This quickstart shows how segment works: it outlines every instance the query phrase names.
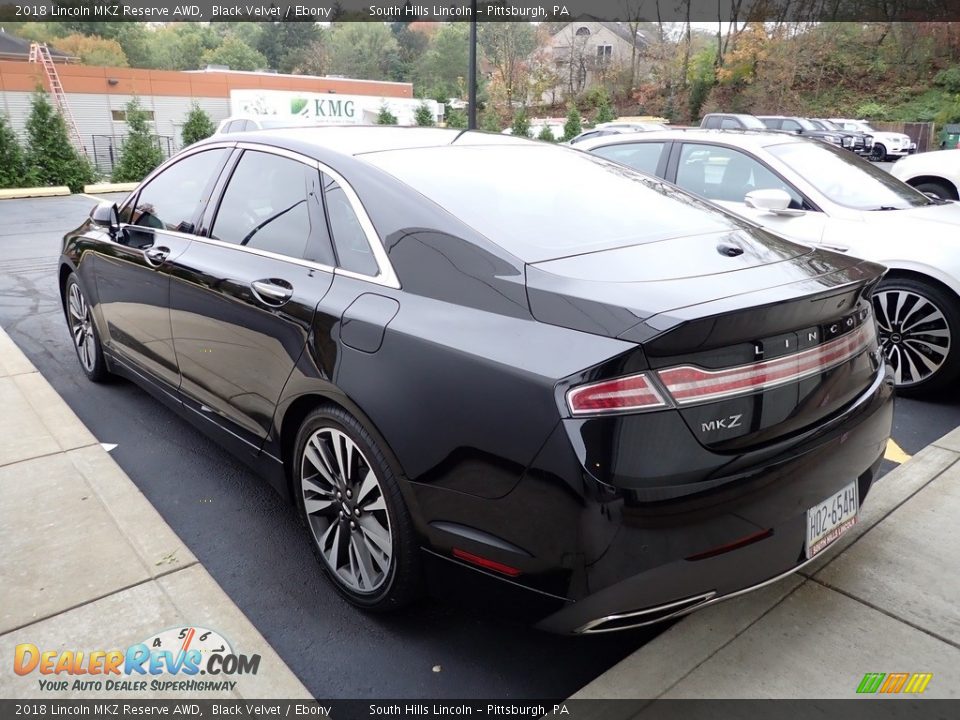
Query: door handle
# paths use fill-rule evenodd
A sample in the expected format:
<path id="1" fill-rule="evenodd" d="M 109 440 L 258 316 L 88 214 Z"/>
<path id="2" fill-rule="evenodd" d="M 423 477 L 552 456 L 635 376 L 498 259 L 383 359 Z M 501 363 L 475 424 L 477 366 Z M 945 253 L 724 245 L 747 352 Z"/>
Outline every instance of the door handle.
<path id="1" fill-rule="evenodd" d="M 157 265 L 162 264 L 169 256 L 171 251 L 168 247 L 162 246 L 157 247 L 151 247 L 144 250 L 144 254 L 148 262 Z"/>
<path id="2" fill-rule="evenodd" d="M 264 279 L 251 282 L 251 287 L 255 295 L 263 302 L 268 305 L 277 306 L 284 304 L 293 296 L 293 288 L 288 281 L 280 279 Z"/>

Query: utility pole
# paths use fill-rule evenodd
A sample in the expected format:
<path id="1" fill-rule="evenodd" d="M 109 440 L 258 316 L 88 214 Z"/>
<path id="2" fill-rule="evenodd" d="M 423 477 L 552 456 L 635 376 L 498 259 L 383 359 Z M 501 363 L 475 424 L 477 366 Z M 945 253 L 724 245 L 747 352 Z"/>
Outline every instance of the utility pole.
<path id="1" fill-rule="evenodd" d="M 475 130 L 477 126 L 477 16 L 477 0 L 471 0 L 471 18 L 470 22 L 468 84 L 468 129 Z"/>

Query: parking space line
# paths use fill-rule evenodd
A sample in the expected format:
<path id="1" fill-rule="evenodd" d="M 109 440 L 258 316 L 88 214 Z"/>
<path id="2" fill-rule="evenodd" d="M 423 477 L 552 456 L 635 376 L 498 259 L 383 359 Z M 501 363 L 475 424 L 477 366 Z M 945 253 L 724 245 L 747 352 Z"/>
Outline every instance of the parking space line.
<path id="1" fill-rule="evenodd" d="M 107 202 L 108 200 L 104 198 L 84 193 L 76 193 L 81 196 L 88 198 L 97 202 Z"/>
<path id="2" fill-rule="evenodd" d="M 891 438 L 888 441 L 885 453 L 884 458 L 898 464 L 902 464 L 911 458 L 912 456 L 908 454 Z"/>

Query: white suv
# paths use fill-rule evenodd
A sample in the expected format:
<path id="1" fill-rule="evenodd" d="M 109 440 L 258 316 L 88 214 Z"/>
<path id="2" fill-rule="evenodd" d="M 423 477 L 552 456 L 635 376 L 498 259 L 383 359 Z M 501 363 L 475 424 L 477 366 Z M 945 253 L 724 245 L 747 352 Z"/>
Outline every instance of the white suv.
<path id="1" fill-rule="evenodd" d="M 831 118 L 830 120 L 845 130 L 865 132 L 873 136 L 873 147 L 871 159 L 878 161 L 883 161 L 893 157 L 899 158 L 916 152 L 916 145 L 907 134 L 874 130 L 866 121 L 860 120 Z"/>

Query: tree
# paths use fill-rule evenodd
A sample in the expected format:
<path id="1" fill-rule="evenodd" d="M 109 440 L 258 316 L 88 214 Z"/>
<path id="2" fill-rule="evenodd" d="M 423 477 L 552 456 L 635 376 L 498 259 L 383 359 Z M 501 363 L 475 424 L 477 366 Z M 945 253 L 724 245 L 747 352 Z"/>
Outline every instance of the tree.
<path id="1" fill-rule="evenodd" d="M 325 30 L 314 23 L 308 22 L 282 21 L 268 24 L 252 23 L 263 28 L 256 47 L 266 58 L 268 67 L 283 73 L 291 73 L 303 70 L 308 61 L 312 67 L 316 67 L 318 58 L 316 44 L 322 44 Z"/>
<path id="2" fill-rule="evenodd" d="M 23 152 L 20 142 L 4 114 L 0 114 L 0 188 L 22 187 L 26 185 L 26 177 Z"/>
<path id="3" fill-rule="evenodd" d="M 463 110 L 455 109 L 449 109 L 446 115 L 446 126 L 450 128 L 465 129 L 468 127 L 468 119 L 466 114 Z"/>
<path id="4" fill-rule="evenodd" d="M 121 147 L 120 157 L 113 173 L 113 182 L 138 182 L 163 161 L 163 156 L 147 124 L 147 113 L 140 106 L 139 98 L 134 97 L 126 106 L 126 121 L 129 128 L 129 132 Z"/>
<path id="5" fill-rule="evenodd" d="M 120 44 L 115 40 L 77 34 L 73 34 L 56 41 L 56 49 L 71 55 L 79 57 L 82 63 L 88 65 L 114 67 L 126 67 L 130 64 Z"/>
<path id="6" fill-rule="evenodd" d="M 397 125 L 398 121 L 396 116 L 392 113 L 385 103 L 380 106 L 377 116 L 376 123 L 380 125 Z"/>
<path id="7" fill-rule="evenodd" d="M 201 140 L 211 136 L 215 131 L 215 125 L 205 111 L 195 102 L 192 104 L 181 132 L 184 146 L 190 145 Z"/>
<path id="8" fill-rule="evenodd" d="M 398 55 L 398 48 L 396 40 L 387 26 L 378 22 L 341 22 L 333 24 L 330 34 L 330 72 L 353 78 L 381 80 L 389 77 Z"/>
<path id="9" fill-rule="evenodd" d="M 433 113 L 430 107 L 426 102 L 422 102 L 416 109 L 414 115 L 415 121 L 417 126 L 433 126 L 435 123 Z"/>
<path id="10" fill-rule="evenodd" d="M 484 112 L 480 121 L 481 129 L 487 132 L 498 133 L 501 131 L 501 121 L 494 109 L 488 106 L 488 109 Z"/>
<path id="11" fill-rule="evenodd" d="M 45 91 L 40 90 L 34 95 L 31 102 L 31 111 L 26 125 L 27 143 L 25 158 L 27 185 L 50 186 L 66 185 L 73 192 L 82 192 L 84 185 L 93 182 L 95 175 L 92 165 L 70 142 L 64 118 L 52 107 Z"/>
<path id="12" fill-rule="evenodd" d="M 563 140 L 567 141 L 578 135 L 582 132 L 582 123 L 581 116 L 575 105 L 571 105 L 568 111 L 566 121 L 564 125 L 564 131 Z"/>
<path id="13" fill-rule="evenodd" d="M 518 137 L 531 137 L 530 121 L 525 109 L 521 108 L 516 114 L 511 125 L 512 134 Z"/>
<path id="14" fill-rule="evenodd" d="M 217 47 L 219 40 L 215 32 L 208 26 L 197 23 L 173 23 L 153 31 L 149 46 L 150 64 L 153 68 L 172 70 L 196 70 L 202 67 L 204 53 Z"/>
<path id="15" fill-rule="evenodd" d="M 526 22 L 487 22 L 479 25 L 478 41 L 484 55 L 494 68 L 494 73 L 503 84 L 508 109 L 515 99 L 526 100 L 527 59 L 537 47 L 537 38 L 534 26 Z"/>
<path id="16" fill-rule="evenodd" d="M 551 127 L 548 125 L 544 125 L 537 136 L 538 141 L 539 140 L 553 143 L 557 141 L 552 131 Z"/>
<path id="17" fill-rule="evenodd" d="M 267 61 L 263 54 L 243 42 L 239 37 L 230 35 L 216 48 L 205 52 L 202 57 L 202 63 L 207 64 L 224 65 L 233 70 L 250 71 L 267 67 Z"/>
<path id="18" fill-rule="evenodd" d="M 452 97 L 461 97 L 461 90 L 468 71 L 469 37 L 469 23 L 450 23 L 441 25 L 434 35 L 428 49 L 423 55 L 418 65 L 415 80 L 424 93 L 445 103 Z"/>

